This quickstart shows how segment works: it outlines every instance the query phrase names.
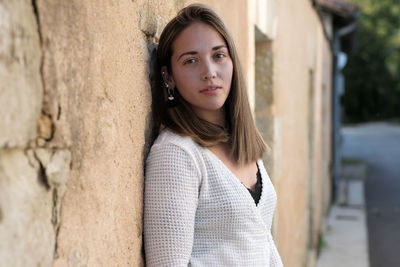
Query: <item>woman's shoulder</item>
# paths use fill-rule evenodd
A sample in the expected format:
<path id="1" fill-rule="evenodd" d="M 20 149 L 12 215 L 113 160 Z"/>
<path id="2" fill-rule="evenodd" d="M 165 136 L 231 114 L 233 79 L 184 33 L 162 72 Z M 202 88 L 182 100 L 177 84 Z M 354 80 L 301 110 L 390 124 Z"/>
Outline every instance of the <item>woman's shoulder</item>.
<path id="1" fill-rule="evenodd" d="M 193 166 L 199 171 L 202 157 L 200 150 L 199 145 L 193 141 L 190 137 L 181 136 L 169 130 L 165 129 L 160 132 L 160 133 L 153 144 L 148 155 L 146 162 L 147 167 L 152 166 L 158 168 L 163 164 L 167 166 L 182 166 L 186 164 Z"/>
<path id="2" fill-rule="evenodd" d="M 182 136 L 168 129 L 163 129 L 158 136 L 153 144 L 153 146 L 167 146 L 174 145 L 179 147 L 185 150 L 190 149 L 188 150 L 192 150 L 198 147 L 198 144 L 193 141 L 190 137 L 186 136 Z"/>
<path id="3" fill-rule="evenodd" d="M 151 147 L 148 159 L 153 157 L 151 156 L 157 154 L 160 156 L 165 157 L 172 157 L 175 159 L 179 159 L 190 158 L 194 161 L 198 160 L 202 157 L 201 149 L 200 145 L 195 142 L 191 137 L 182 136 L 168 129 L 163 129 L 158 136 Z"/>

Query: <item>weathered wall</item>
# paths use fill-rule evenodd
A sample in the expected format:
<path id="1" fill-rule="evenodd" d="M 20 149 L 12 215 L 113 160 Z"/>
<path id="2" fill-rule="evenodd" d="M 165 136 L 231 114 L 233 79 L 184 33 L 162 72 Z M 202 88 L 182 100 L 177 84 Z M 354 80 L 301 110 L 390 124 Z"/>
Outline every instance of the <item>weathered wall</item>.
<path id="1" fill-rule="evenodd" d="M 0 266 L 47 266 L 51 265 L 55 253 L 57 232 L 59 227 L 61 202 L 70 170 L 71 154 L 67 146 L 62 145 L 51 147 L 47 146 L 47 141 L 52 138 L 53 127 L 50 118 L 42 113 L 43 93 L 42 77 L 40 71 L 42 54 L 37 22 L 31 1 L 0 1 L 0 143 Z"/>
<path id="2" fill-rule="evenodd" d="M 149 134 L 151 91 L 149 85 L 149 59 L 153 41 L 165 24 L 181 5 L 178 0 L 166 3 L 162 1 L 49 1 L 38 1 L 38 11 L 43 54 L 44 109 L 53 119 L 56 131 L 50 145 L 68 144 L 72 154 L 71 173 L 63 203 L 62 220 L 57 240 L 57 256 L 53 266 L 120 266 L 140 266 L 144 263 L 141 254 L 142 240 L 142 212 L 143 164 L 146 147 L 145 142 Z"/>
<path id="3" fill-rule="evenodd" d="M 311 144 L 309 153 L 312 164 L 310 170 L 310 178 L 309 189 L 311 193 L 309 193 L 309 245 L 310 252 L 309 257 L 312 261 L 315 259 L 319 244 L 319 236 L 325 215 L 326 215 L 330 202 L 331 194 L 330 166 L 331 158 L 331 102 L 332 58 L 331 49 L 328 41 L 324 35 L 322 26 L 319 22 L 315 28 L 315 40 L 317 45 L 314 49 L 315 53 L 315 62 L 314 67 L 315 71 L 315 75 L 313 83 L 314 86 L 313 107 L 310 119 L 313 121 L 313 127 L 308 130 L 313 132 L 309 136 L 309 144 Z"/>
<path id="4" fill-rule="evenodd" d="M 315 256 L 322 219 L 327 207 L 327 203 L 322 201 L 329 189 L 330 133 L 326 126 L 330 124 L 330 111 L 328 103 L 330 102 L 331 62 L 329 43 L 323 35 L 322 25 L 309 0 L 296 1 L 279 1 L 277 10 L 279 23 L 277 37 L 272 43 L 272 52 L 274 56 L 274 109 L 275 125 L 279 125 L 278 154 L 274 163 L 275 170 L 273 178 L 278 194 L 279 199 L 275 222 L 275 233 L 279 250 L 286 266 L 312 266 Z"/>
<path id="5" fill-rule="evenodd" d="M 180 1 L 52 1 L 45 0 L 31 1 L 19 1 L 0 2 L 0 75 L 1 81 L 0 130 L 0 266 L 50 266 L 53 261 L 54 266 L 140 266 L 144 264 L 141 253 L 142 241 L 142 215 L 143 161 L 147 148 L 145 142 L 149 135 L 151 93 L 149 83 L 149 58 L 153 43 L 165 24 L 183 5 Z"/>

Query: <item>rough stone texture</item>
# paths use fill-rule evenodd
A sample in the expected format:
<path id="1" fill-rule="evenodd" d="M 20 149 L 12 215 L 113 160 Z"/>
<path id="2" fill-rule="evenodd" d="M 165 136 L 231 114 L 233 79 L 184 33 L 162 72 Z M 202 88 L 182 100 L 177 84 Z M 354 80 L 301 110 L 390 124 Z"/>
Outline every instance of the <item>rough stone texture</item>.
<path id="1" fill-rule="evenodd" d="M 281 172 L 281 131 L 280 118 L 275 114 L 274 97 L 276 97 L 274 90 L 274 58 L 272 50 L 272 42 L 267 40 L 262 40 L 255 43 L 256 58 L 255 65 L 255 101 L 255 118 L 257 126 L 268 147 L 268 151 L 264 154 L 263 159 L 270 177 L 273 183 L 276 184 Z M 278 230 L 278 216 L 275 216 L 272 231 L 275 238 L 278 242 L 277 228 Z"/>
<path id="2" fill-rule="evenodd" d="M 57 240 L 57 248 L 54 266 L 143 266 L 143 258 L 141 254 L 142 240 L 142 215 L 143 165 L 148 146 L 145 142 L 149 139 L 151 91 L 149 84 L 149 66 L 154 45 L 163 27 L 182 5 L 181 1 L 80 1 L 59 1 L 37 0 L 41 36 L 43 43 L 44 114 L 52 120 L 54 132 L 51 139 L 45 145 L 50 148 L 68 147 L 72 155 L 71 171 L 62 206 L 61 223 Z"/>
<path id="3" fill-rule="evenodd" d="M 35 155 L 35 150 L 28 147 L 36 147 L 36 136 L 41 137 L 42 144 L 47 139 L 51 138 L 52 126 L 50 121 L 44 117 L 39 120 L 41 112 L 43 91 L 40 72 L 41 60 L 40 40 L 34 8 L 31 1 L 4 1 L 0 2 L 0 81 L 0 149 L 0 266 L 50 266 L 54 256 L 57 229 L 59 222 L 62 189 L 68 177 L 70 156 L 68 151 L 57 151 L 57 157 L 48 156 L 48 162 L 40 162 Z M 41 121 L 39 128 L 37 120 Z"/>
<path id="4" fill-rule="evenodd" d="M 0 207 L 2 215 L 0 222 L 0 266 L 50 266 L 53 260 L 55 247 L 57 229 L 59 224 L 60 208 L 65 185 L 69 175 L 70 154 L 67 150 L 52 151 L 41 149 L 37 151 L 33 150 L 3 149 L 0 152 Z"/>
<path id="5" fill-rule="evenodd" d="M 48 266 L 52 263 L 55 240 L 55 234 L 53 226 L 51 222 L 52 214 L 52 193 L 39 178 L 39 173 L 40 169 L 37 161 L 29 162 L 27 155 L 23 151 L 17 150 L 0 150 L 0 200 L 3 218 L 0 224 L 0 266 Z"/>
<path id="6" fill-rule="evenodd" d="M 255 91 L 256 92 L 255 113 L 256 123 L 263 137 L 269 148 L 269 151 L 264 156 L 263 160 L 266 165 L 268 172 L 272 179 L 276 176 L 274 173 L 274 167 L 276 163 L 276 157 L 279 147 L 280 146 L 275 146 L 276 142 L 274 135 L 275 131 L 274 126 L 274 109 L 273 80 L 273 56 L 271 47 L 271 43 L 267 41 L 268 42 L 256 42 L 255 81 L 256 88 Z"/>
<path id="7" fill-rule="evenodd" d="M 14 1 L 0 1 L 0 82 L 0 147 L 23 147 L 27 145 L 29 141 L 36 137 L 36 131 L 37 123 L 40 113 L 42 101 L 42 87 L 40 75 L 40 43 L 36 20 L 31 2 L 26 0 L 18 0 Z"/>

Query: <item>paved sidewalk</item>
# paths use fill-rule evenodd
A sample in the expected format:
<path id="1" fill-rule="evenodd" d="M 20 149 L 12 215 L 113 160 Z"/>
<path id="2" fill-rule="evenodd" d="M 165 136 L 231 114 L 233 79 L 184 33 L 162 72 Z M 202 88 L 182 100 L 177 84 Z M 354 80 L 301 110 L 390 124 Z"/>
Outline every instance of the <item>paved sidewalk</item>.
<path id="1" fill-rule="evenodd" d="M 340 191 L 338 199 L 339 203 L 332 206 L 325 226 L 325 230 L 323 234 L 323 242 L 321 251 L 317 261 L 316 267 L 369 267 L 368 242 L 368 233 L 366 223 L 366 219 L 364 191 L 364 184 L 367 170 L 365 164 L 361 162 L 355 162 L 351 163 L 345 163 L 343 167 L 342 183 L 340 187 Z"/>
<path id="2" fill-rule="evenodd" d="M 343 127 L 341 130 L 342 134 L 342 155 L 348 158 L 361 158 L 368 166 L 368 177 L 365 183 L 366 217 L 367 217 L 369 248 L 369 258 L 371 267 L 400 267 L 400 251 L 399 247 L 400 241 L 400 164 L 400 124 L 387 122 L 374 122 Z"/>

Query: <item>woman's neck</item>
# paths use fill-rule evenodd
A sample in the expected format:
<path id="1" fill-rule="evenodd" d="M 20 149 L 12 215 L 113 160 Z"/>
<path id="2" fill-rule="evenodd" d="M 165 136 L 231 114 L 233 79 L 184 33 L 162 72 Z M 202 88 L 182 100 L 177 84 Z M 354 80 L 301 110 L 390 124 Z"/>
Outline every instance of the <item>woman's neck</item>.
<path id="1" fill-rule="evenodd" d="M 224 108 L 219 109 L 221 110 L 210 111 L 208 110 L 197 110 L 195 111 L 198 117 L 211 123 L 216 124 L 222 127 L 225 127 L 226 121 L 225 116 L 225 112 Z"/>

